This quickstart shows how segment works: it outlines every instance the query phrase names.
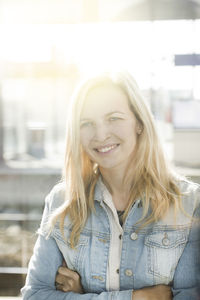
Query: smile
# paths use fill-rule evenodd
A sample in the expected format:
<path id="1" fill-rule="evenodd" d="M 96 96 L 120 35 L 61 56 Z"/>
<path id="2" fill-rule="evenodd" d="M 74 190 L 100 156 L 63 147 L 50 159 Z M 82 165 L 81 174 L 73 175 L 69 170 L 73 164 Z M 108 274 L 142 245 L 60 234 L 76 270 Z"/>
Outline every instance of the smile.
<path id="1" fill-rule="evenodd" d="M 104 146 L 106 147 L 95 148 L 95 152 L 96 151 L 100 153 L 105 153 L 109 152 L 114 149 L 118 147 L 120 145 L 118 144 L 112 144 L 114 145 Z"/>

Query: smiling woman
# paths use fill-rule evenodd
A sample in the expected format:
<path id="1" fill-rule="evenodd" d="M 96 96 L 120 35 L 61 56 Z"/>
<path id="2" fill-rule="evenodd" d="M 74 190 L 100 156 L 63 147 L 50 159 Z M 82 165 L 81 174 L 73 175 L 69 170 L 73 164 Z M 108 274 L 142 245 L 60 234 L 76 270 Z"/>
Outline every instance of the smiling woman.
<path id="1" fill-rule="evenodd" d="M 81 122 L 80 139 L 83 148 L 92 161 L 94 161 L 101 167 L 101 173 L 106 170 L 120 174 L 124 174 L 125 170 L 130 162 L 135 148 L 137 136 L 137 132 L 136 128 L 139 124 L 129 106 L 128 102 L 128 98 L 121 88 L 112 84 L 107 84 L 102 86 L 97 87 L 90 91 L 86 97 L 81 114 Z"/>
<path id="2" fill-rule="evenodd" d="M 100 299 L 155 300 L 184 299 L 197 300 L 199 296 L 200 264 L 200 228 L 199 224 L 200 208 L 199 186 L 180 177 L 171 170 L 164 157 L 156 131 L 153 118 L 133 78 L 126 71 L 116 73 L 107 73 L 88 79 L 79 86 L 73 95 L 68 119 L 66 152 L 63 181 L 54 187 L 46 199 L 46 204 L 37 240 L 31 260 L 25 286 L 22 290 L 23 299 Z"/>

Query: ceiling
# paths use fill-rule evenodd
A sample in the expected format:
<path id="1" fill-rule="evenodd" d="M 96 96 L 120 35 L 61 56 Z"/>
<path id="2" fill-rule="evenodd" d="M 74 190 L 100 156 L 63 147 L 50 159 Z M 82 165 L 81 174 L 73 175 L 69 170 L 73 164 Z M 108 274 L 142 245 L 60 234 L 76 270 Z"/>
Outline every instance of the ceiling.
<path id="1" fill-rule="evenodd" d="M 167 20 L 174 19 L 172 20 L 181 19 L 200 19 L 200 0 L 141 0 L 136 2 L 134 1 L 126 7 L 120 11 L 118 15 L 113 16 L 113 20 L 127 21 L 134 20 Z"/>
<path id="2" fill-rule="evenodd" d="M 127 21 L 150 20 L 165 20 L 188 19 L 200 19 L 200 0 L 41 0 L 0 0 L 0 23 L 7 24 L 19 23 L 48 24 L 63 24 L 89 22 L 114 21 Z"/>

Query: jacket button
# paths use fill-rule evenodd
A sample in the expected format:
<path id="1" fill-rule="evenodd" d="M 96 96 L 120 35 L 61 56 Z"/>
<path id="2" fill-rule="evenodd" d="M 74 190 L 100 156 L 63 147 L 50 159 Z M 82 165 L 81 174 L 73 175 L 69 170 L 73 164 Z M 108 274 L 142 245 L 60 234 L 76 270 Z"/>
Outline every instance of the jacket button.
<path id="1" fill-rule="evenodd" d="M 133 274 L 132 270 L 128 269 L 125 270 L 125 275 L 130 277 L 130 276 L 134 275 Z"/>
<path id="2" fill-rule="evenodd" d="M 116 270 L 117 274 L 119 274 L 119 269 Z"/>
<path id="3" fill-rule="evenodd" d="M 138 237 L 137 233 L 135 232 L 134 231 L 131 235 L 131 239 L 134 240 L 136 240 Z"/>
<path id="4" fill-rule="evenodd" d="M 170 240 L 169 239 L 165 237 L 165 238 L 162 239 L 162 243 L 164 246 L 168 246 L 170 244 Z"/>
<path id="5" fill-rule="evenodd" d="M 99 276 L 99 280 L 102 281 L 104 281 L 104 278 L 101 276 Z"/>
<path id="6" fill-rule="evenodd" d="M 163 240 L 162 238 L 162 243 L 164 246 L 168 246 L 170 243 L 170 241 L 167 233 L 165 233 L 164 236 Z"/>

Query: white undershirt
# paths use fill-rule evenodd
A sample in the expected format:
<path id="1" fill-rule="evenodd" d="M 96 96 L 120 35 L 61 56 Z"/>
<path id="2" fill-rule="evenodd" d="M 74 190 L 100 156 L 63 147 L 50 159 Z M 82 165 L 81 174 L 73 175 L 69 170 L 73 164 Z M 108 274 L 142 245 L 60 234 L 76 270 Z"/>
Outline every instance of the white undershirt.
<path id="1" fill-rule="evenodd" d="M 104 203 L 108 206 L 108 211 L 107 209 L 110 225 L 111 234 L 110 247 L 109 258 L 107 268 L 107 274 L 106 287 L 107 291 L 119 290 L 120 288 L 119 276 L 119 272 L 116 271 L 120 269 L 120 263 L 122 244 L 122 237 L 121 239 L 118 237 L 123 235 L 123 230 L 119 222 L 117 211 L 112 200 L 112 197 L 105 185 L 104 185 L 102 181 L 100 183 L 100 187 L 102 190 Z"/>

